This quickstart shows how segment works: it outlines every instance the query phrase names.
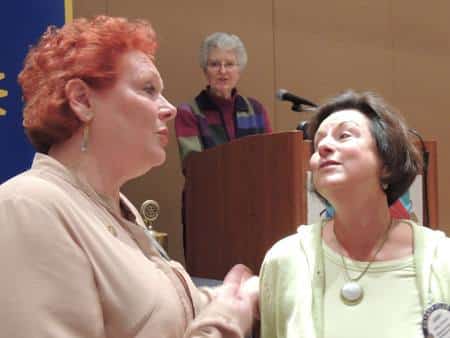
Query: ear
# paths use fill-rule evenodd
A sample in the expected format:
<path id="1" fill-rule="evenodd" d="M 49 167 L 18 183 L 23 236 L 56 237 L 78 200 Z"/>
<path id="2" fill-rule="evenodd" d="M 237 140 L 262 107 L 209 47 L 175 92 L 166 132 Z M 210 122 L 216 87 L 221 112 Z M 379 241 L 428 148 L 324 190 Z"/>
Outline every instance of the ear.
<path id="1" fill-rule="evenodd" d="M 69 104 L 72 110 L 75 114 L 81 121 L 85 123 L 90 121 L 93 117 L 91 102 L 91 90 L 89 86 L 81 79 L 76 78 L 68 81 L 65 86 L 65 93 Z"/>
<path id="2" fill-rule="evenodd" d="M 381 173 L 380 178 L 381 176 L 381 181 L 384 182 L 386 178 L 390 177 L 391 173 L 391 171 L 385 166 L 384 165 L 381 169 Z"/>

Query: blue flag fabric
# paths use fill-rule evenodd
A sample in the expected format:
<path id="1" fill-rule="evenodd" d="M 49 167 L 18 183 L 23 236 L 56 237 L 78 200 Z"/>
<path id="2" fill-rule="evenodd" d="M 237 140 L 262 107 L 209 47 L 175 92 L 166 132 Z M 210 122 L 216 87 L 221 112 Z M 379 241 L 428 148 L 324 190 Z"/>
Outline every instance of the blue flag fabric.
<path id="1" fill-rule="evenodd" d="M 71 20 L 72 6 L 71 0 L 42 0 L 38 1 L 28 0 L 15 0 L 13 1 L 4 1 L 0 9 L 0 30 L 2 34 L 0 60 L 0 184 L 15 175 L 29 168 L 34 154 L 34 149 L 26 138 L 22 124 L 22 110 L 23 106 L 20 88 L 17 81 L 17 77 L 23 66 L 24 59 L 30 47 L 38 42 L 39 38 L 49 25 L 62 26 L 66 20 Z"/>

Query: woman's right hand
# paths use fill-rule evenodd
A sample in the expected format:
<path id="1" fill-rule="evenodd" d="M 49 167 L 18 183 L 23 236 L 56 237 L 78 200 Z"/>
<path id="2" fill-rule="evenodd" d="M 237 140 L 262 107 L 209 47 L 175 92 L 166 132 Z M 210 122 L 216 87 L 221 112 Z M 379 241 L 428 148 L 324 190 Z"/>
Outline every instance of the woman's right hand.
<path id="1" fill-rule="evenodd" d="M 233 267 L 226 275 L 223 284 L 215 289 L 212 301 L 198 314 L 185 333 L 185 338 L 201 338 L 205 337 L 224 338 L 241 338 L 250 332 L 255 318 L 259 318 L 259 281 L 258 277 L 253 275 L 250 269 L 240 264 Z"/>
<path id="2" fill-rule="evenodd" d="M 238 318 L 242 321 L 246 329 L 250 329 L 254 319 L 259 318 L 259 278 L 253 274 L 249 268 L 241 264 L 237 264 L 226 274 L 223 285 L 218 289 L 216 299 L 222 302 L 229 303 L 229 306 L 232 306 L 234 311 Z"/>

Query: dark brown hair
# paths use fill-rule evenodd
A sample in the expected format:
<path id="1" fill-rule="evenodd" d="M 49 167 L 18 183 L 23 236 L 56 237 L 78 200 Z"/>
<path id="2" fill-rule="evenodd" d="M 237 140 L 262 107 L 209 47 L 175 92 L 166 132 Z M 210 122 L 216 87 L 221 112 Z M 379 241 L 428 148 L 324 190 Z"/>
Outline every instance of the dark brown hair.
<path id="1" fill-rule="evenodd" d="M 371 92 L 359 93 L 349 90 L 331 99 L 319 107 L 316 113 L 309 123 L 306 131 L 308 138 L 314 139 L 315 134 L 320 125 L 327 117 L 336 112 L 342 110 L 353 109 L 358 111 L 365 115 L 370 121 L 370 131 L 375 141 L 379 156 L 387 173 L 384 177 L 380 177 L 380 183 L 389 185 L 385 191 L 387 196 L 388 204 L 392 204 L 407 191 L 418 173 L 422 171 L 423 162 L 419 151 L 415 145 L 412 138 L 413 137 L 401 115 L 393 111 L 380 96 Z"/>

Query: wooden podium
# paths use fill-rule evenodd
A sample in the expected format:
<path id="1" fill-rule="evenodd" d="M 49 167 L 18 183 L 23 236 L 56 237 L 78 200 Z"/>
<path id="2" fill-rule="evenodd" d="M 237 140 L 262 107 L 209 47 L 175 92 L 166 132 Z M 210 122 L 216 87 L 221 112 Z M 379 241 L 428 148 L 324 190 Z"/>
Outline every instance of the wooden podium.
<path id="1" fill-rule="evenodd" d="M 191 154 L 186 160 L 185 169 L 185 227 L 186 245 L 185 252 L 187 269 L 191 275 L 205 278 L 222 279 L 231 267 L 238 263 L 246 264 L 257 274 L 266 251 L 278 240 L 295 232 L 298 225 L 307 223 L 306 177 L 311 151 L 311 141 L 304 141 L 302 132 L 293 131 L 270 134 L 261 134 L 238 139 L 226 144 L 198 153 Z M 435 209 L 431 208 L 429 214 L 430 224 L 437 224 L 437 190 L 435 152 L 435 143 L 431 150 L 429 177 L 428 200 Z"/>

